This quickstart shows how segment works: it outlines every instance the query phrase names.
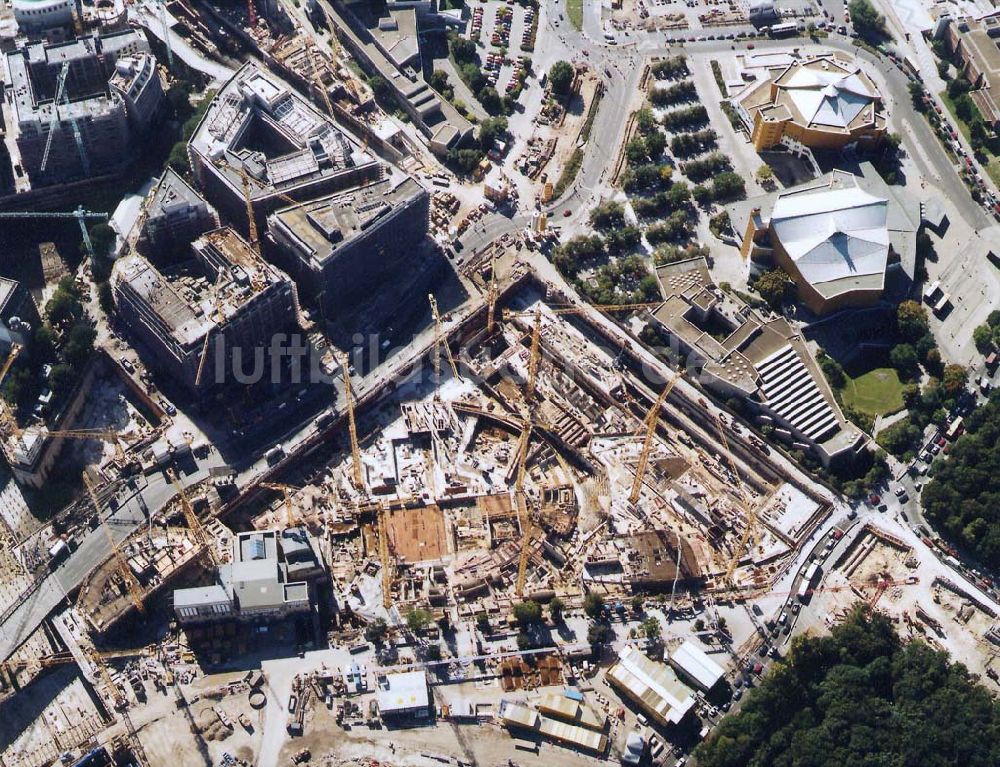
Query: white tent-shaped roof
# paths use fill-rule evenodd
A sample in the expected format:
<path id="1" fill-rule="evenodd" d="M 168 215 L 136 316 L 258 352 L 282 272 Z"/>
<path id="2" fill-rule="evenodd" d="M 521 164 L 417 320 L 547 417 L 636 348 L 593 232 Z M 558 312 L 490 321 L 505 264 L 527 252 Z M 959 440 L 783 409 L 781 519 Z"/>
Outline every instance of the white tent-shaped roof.
<path id="1" fill-rule="evenodd" d="M 845 128 L 874 100 L 874 95 L 855 73 L 845 75 L 842 71 L 825 71 L 812 68 L 801 67 L 781 86 L 788 91 L 793 102 L 806 122 Z"/>
<path id="2" fill-rule="evenodd" d="M 884 276 L 888 260 L 889 240 L 887 225 L 887 201 L 857 189 L 837 189 L 806 194 L 781 196 L 775 204 L 771 218 L 772 231 L 807 282 L 825 294 L 841 292 L 831 285 L 823 289 L 822 285 L 854 277 Z"/>

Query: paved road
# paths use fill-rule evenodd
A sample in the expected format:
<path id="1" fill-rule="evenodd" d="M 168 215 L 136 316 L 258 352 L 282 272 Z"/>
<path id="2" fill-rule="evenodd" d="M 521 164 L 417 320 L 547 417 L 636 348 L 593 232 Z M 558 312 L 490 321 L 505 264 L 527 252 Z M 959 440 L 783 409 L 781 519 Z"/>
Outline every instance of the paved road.
<path id="1" fill-rule="evenodd" d="M 99 527 L 82 536 L 75 551 L 53 572 L 47 574 L 36 590 L 11 613 L 0 627 L 0 660 L 5 660 L 23 643 L 69 592 L 81 585 L 91 571 L 111 555 L 106 532 Z M 166 506 L 176 494 L 172 485 L 161 472 L 148 477 L 148 483 L 141 491 L 141 502 L 137 493 L 106 518 L 114 521 L 107 527 L 116 541 L 121 541 L 146 522 L 143 503 L 155 513 Z M 210 468 L 223 465 L 216 452 L 212 452 L 195 471 L 181 478 L 185 485 L 194 484 L 208 478 Z"/>

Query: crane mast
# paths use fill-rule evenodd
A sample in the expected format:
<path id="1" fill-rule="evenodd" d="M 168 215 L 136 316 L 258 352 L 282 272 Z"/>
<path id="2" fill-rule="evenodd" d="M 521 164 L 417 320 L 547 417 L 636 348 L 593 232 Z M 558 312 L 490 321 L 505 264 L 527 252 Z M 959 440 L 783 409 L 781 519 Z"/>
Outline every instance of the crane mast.
<path id="1" fill-rule="evenodd" d="M 93 259 L 95 254 L 86 224 L 86 220 L 108 221 L 108 213 L 99 213 L 87 210 L 79 205 L 75 210 L 68 212 L 15 211 L 9 212 L 0 212 L 0 219 L 58 219 L 73 218 L 77 220 L 81 231 L 81 235 L 88 255 Z"/>
<path id="2" fill-rule="evenodd" d="M 527 506 L 524 484 L 529 443 L 533 426 L 529 417 L 525 414 L 522 418 L 522 428 L 518 443 L 516 456 L 517 464 L 517 470 L 515 486 L 515 500 L 521 535 L 521 542 L 515 591 L 517 597 L 522 598 L 527 572 L 527 566 L 530 554 L 530 544 L 534 531 Z"/>
<path id="3" fill-rule="evenodd" d="M 435 341 L 435 352 L 433 358 L 435 377 L 436 380 L 440 380 L 440 351 L 443 346 L 448 361 L 453 374 L 456 379 L 461 379 L 458 369 L 447 340 L 444 334 L 438 306 L 436 299 L 431 293 L 428 297 L 431 309 L 432 317 L 434 323 Z"/>
<path id="4" fill-rule="evenodd" d="M 492 334 L 495 322 L 495 310 L 499 292 L 497 274 L 497 266 L 498 256 L 495 248 L 492 253 L 491 262 L 491 275 L 487 295 L 487 326 L 486 331 L 488 335 Z"/>
<path id="5" fill-rule="evenodd" d="M 673 387 L 680 376 L 676 374 L 662 391 L 653 406 L 648 412 L 644 421 L 645 435 L 642 450 L 639 457 L 635 476 L 629 497 L 629 503 L 635 505 L 638 501 L 640 496 L 645 473 L 652 448 L 654 436 L 656 432 L 656 426 L 662 406 Z"/>
<path id="6" fill-rule="evenodd" d="M 146 611 L 142 598 L 142 588 L 117 544 L 106 521 L 101 515 L 101 505 L 97 496 L 96 490 L 90 478 L 84 472 L 83 480 L 92 502 L 100 524 L 104 531 L 120 572 L 128 590 L 131 599 L 139 612 L 144 615 Z"/>
<path id="7" fill-rule="evenodd" d="M 358 490 L 364 490 L 364 475 L 357 433 L 354 409 L 353 396 L 350 378 L 349 361 L 345 352 L 338 355 L 341 367 L 344 385 L 344 392 L 348 418 L 349 433 L 351 445 L 352 461 L 352 477 L 354 486 Z"/>
<path id="8" fill-rule="evenodd" d="M 194 537 L 196 544 L 207 548 L 212 562 L 216 565 L 220 564 L 218 555 L 208 536 L 196 514 L 176 473 L 172 468 L 168 468 L 166 473 L 168 478 L 177 490 L 186 522 Z"/>
<path id="9" fill-rule="evenodd" d="M 526 396 L 530 401 L 534 396 L 541 353 L 540 343 L 541 329 L 541 309 L 536 309 L 534 316 L 534 322 L 532 328 L 529 364 Z"/>

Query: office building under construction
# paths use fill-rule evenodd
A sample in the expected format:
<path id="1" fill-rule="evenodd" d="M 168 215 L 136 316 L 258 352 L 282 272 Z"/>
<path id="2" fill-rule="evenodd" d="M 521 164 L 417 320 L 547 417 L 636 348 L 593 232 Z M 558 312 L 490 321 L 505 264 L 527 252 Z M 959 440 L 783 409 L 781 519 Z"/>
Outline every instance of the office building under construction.
<path id="1" fill-rule="evenodd" d="M 278 208 L 380 179 L 383 173 L 382 164 L 327 116 L 275 75 L 251 63 L 241 68 L 220 90 L 197 127 L 189 143 L 189 157 L 196 184 L 225 219 L 243 228 L 249 228 L 247 199 L 252 207 L 256 226 L 262 228 L 267 214 Z"/>
<path id="2" fill-rule="evenodd" d="M 143 36 L 133 29 L 105 35 L 92 35 L 54 45 L 37 42 L 6 54 L 7 97 L 11 110 L 8 149 L 15 162 L 19 162 L 33 187 L 118 173 L 130 162 L 129 148 L 145 133 L 161 112 L 165 96 L 156 63 Z"/>
<path id="3" fill-rule="evenodd" d="M 309 202 L 282 209 L 268 217 L 268 240 L 273 246 L 273 257 L 296 281 L 299 285 L 321 304 L 328 315 L 366 295 L 388 279 L 427 234 L 430 196 L 421 186 L 400 171 L 394 171 L 388 177 Z"/>
<path id="4" fill-rule="evenodd" d="M 160 272 L 144 256 L 130 255 L 117 263 L 112 278 L 114 300 L 121 318 L 156 357 L 150 362 L 174 380 L 193 390 L 231 383 L 234 353 L 251 357 L 253 349 L 267 346 L 272 336 L 294 325 L 298 312 L 297 294 L 293 283 L 285 274 L 259 257 L 242 238 L 231 229 L 225 228 L 205 233 L 192 244 L 194 263 L 186 262 L 168 276 Z"/>

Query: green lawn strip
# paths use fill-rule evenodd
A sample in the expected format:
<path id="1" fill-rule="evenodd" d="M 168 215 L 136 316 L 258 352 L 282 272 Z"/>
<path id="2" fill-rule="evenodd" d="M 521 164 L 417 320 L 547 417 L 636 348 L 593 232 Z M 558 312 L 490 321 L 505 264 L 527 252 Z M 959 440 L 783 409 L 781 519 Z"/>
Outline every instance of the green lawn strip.
<path id="1" fill-rule="evenodd" d="M 891 368 L 877 368 L 855 378 L 850 378 L 842 391 L 843 403 L 871 415 L 885 415 L 897 412 L 903 408 L 902 385 L 895 370 Z"/>
<path id="2" fill-rule="evenodd" d="M 566 7 L 566 13 L 572 25 L 578 30 L 582 29 L 583 13 L 583 0 L 567 0 Z"/>

